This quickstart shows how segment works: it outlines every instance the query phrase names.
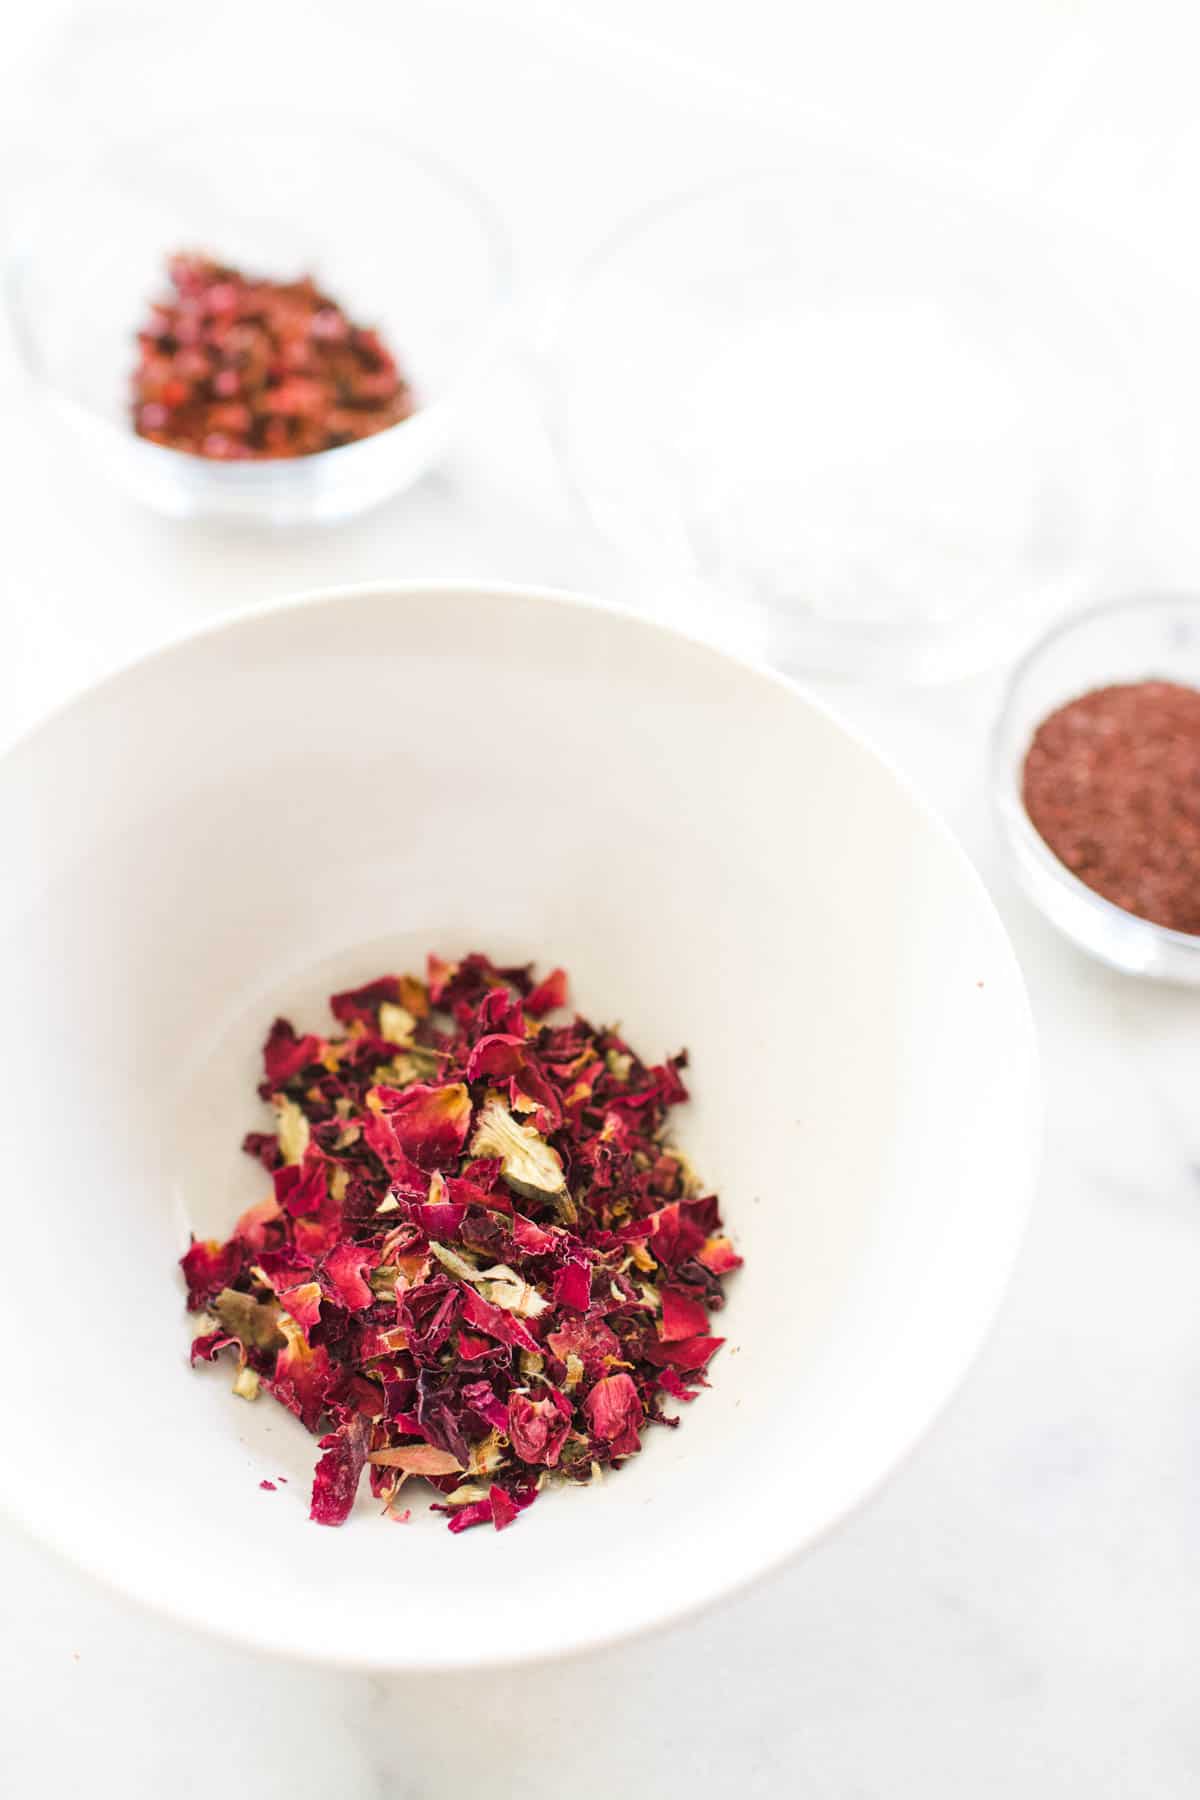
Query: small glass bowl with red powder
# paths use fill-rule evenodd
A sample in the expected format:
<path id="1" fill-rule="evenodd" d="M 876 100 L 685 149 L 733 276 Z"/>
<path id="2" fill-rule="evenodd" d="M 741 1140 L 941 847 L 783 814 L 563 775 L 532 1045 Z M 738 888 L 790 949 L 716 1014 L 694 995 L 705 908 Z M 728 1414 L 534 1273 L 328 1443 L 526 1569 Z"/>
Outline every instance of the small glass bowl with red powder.
<path id="1" fill-rule="evenodd" d="M 91 162 L 29 194 L 11 241 L 5 286 L 15 336 L 28 371 L 98 468 L 148 506 L 171 516 L 286 524 L 347 518 L 394 495 L 421 477 L 443 452 L 498 335 L 507 288 L 508 248 L 484 201 L 452 170 L 387 130 L 339 116 L 307 117 L 270 108 L 220 111 L 108 147 Z"/>
<path id="2" fill-rule="evenodd" d="M 1164 980 L 1200 985 L 1200 597 L 1167 593 L 1104 605 L 1071 618 L 1042 639 L 1014 670 L 992 742 L 992 779 L 997 818 L 1020 884 L 1048 919 L 1079 946 L 1115 969 Z"/>

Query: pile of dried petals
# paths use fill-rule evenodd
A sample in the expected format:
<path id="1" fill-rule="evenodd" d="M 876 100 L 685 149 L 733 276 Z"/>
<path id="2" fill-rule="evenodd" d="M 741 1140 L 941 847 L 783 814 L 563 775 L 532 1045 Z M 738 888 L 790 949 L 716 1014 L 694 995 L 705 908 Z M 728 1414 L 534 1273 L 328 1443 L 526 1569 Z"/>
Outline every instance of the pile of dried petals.
<path id="1" fill-rule="evenodd" d="M 717 1199 L 702 1196 L 686 1157 L 663 1140 L 668 1110 L 687 1096 L 678 1073 L 684 1056 L 648 1068 L 615 1031 L 545 1020 L 567 997 L 561 969 L 534 985 L 529 972 L 472 955 L 455 965 L 430 957 L 427 982 L 388 975 L 330 1001 L 344 1035 L 321 1037 L 276 1020 L 265 1043 L 262 1095 L 275 1108 L 275 1132 L 250 1134 L 244 1146 L 272 1174 L 273 1192 L 240 1219 L 228 1243 L 194 1242 L 182 1259 L 191 1309 L 208 1309 L 213 1326 L 192 1345 L 192 1361 L 236 1353 L 235 1393 L 252 1399 L 262 1387 L 322 1436 L 310 1516 L 328 1525 L 347 1519 L 365 1466 L 375 1495 L 390 1507 L 407 1478 L 420 1475 L 437 1488 L 452 1531 L 510 1523 L 553 1475 L 581 1484 L 636 1452 L 646 1423 L 676 1424 L 662 1400 L 693 1400 L 721 1338 L 709 1334 L 709 1312 L 723 1305 L 722 1278 L 741 1262 L 721 1230 Z"/>
<path id="2" fill-rule="evenodd" d="M 167 264 L 175 295 L 155 305 L 139 337 L 140 359 L 133 380 L 133 423 L 138 434 L 165 446 L 219 460 L 276 459 L 307 455 L 368 437 L 407 418 L 414 411 L 413 395 L 376 331 L 354 326 L 336 304 L 307 277 L 284 283 L 249 277 L 199 255 L 175 255 Z"/>

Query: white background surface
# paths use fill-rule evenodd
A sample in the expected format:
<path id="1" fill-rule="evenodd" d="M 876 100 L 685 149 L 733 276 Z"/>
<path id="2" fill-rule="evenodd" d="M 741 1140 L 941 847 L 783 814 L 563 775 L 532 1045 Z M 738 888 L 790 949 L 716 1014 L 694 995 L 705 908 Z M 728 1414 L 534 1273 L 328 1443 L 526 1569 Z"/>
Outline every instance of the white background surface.
<path id="1" fill-rule="evenodd" d="M 828 696 L 913 774 L 964 837 L 1011 924 L 1042 1029 L 1050 1114 L 1046 1166 L 1030 1242 L 1001 1326 L 947 1422 L 873 1507 L 805 1563 L 687 1629 L 585 1662 L 471 1682 L 389 1682 L 260 1663 L 137 1615 L 11 1535 L 0 1534 L 0 1786 L 9 1794 L 396 1796 L 435 1800 L 469 1784 L 512 1795 L 774 1796 L 796 1791 L 825 1800 L 1185 1799 L 1200 1783 L 1196 1656 L 1200 1635 L 1200 1148 L 1194 996 L 1143 989 L 1082 963 L 1015 897 L 999 864 L 984 802 L 984 739 L 998 684 L 992 679 L 920 697 L 835 689 Z M 974 169 L 993 185 L 1103 233 L 1095 266 L 1127 295 L 1149 425 L 1148 498 L 1119 563 L 1095 573 L 1098 587 L 1196 578 L 1194 293 L 1200 292 L 1200 125 L 1193 114 L 1197 41 L 1187 4 L 1012 0 L 1004 9 L 850 0 L 838 7 L 607 0 L 605 6 L 380 4 L 349 7 L 46 5 L 6 24 L 0 50 L 1 191 L 103 133 L 198 98 L 263 93 L 316 106 L 332 91 L 401 119 L 476 171 L 509 221 L 529 295 L 639 201 L 816 129 L 889 153 L 903 144 Z M 376 575 L 467 574 L 555 582 L 638 598 L 638 579 L 589 540 L 570 512 L 541 434 L 522 337 L 480 400 L 469 443 L 423 488 L 354 526 L 272 539 L 167 525 L 89 480 L 20 386 L 7 345 L 0 349 L 5 655 L 0 664 L 0 734 L 7 737 L 100 671 L 191 623 L 286 589 Z M 109 1405 L 101 1328 L 74 1245 L 62 1316 L 81 1336 L 81 1406 Z M 88 1470 L 74 1465 L 64 1419 L 62 1477 L 87 1505 Z M 150 1429 L 131 1397 L 113 1406 L 113 1430 Z"/>

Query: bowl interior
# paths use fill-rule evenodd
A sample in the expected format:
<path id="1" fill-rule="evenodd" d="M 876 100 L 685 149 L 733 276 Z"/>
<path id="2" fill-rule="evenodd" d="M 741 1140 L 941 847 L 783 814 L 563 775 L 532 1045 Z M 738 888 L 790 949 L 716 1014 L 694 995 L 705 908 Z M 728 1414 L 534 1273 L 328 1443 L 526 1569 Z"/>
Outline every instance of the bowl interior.
<path id="1" fill-rule="evenodd" d="M 490 222 L 470 190 L 440 164 L 384 133 L 344 119 L 307 120 L 233 110 L 174 127 L 149 140 L 114 145 L 90 168 L 39 199 L 37 214 L 18 237 L 13 292 L 22 332 L 36 365 L 57 392 L 98 418 L 128 429 L 128 384 L 135 357 L 133 338 L 152 299 L 167 290 L 165 259 L 175 249 L 203 249 L 247 271 L 283 279 L 311 272 L 357 322 L 379 326 L 425 404 L 434 403 L 455 379 L 497 304 L 503 262 Z"/>
<path id="2" fill-rule="evenodd" d="M 375 1666 L 426 1667 L 516 1659 L 613 1638 L 712 1599 L 809 1541 L 863 1496 L 914 1442 L 960 1377 L 998 1302 L 1022 1228 L 1035 1150 L 1034 1048 L 1022 984 L 1001 926 L 964 855 L 877 758 L 788 686 L 636 619 L 530 592 L 436 588 L 364 589 L 247 617 L 160 653 L 90 693 L 18 746 L 0 766 L 0 821 L 11 869 L 0 896 L 0 968 L 16 1021 L 3 1050 L 10 1121 L 8 1262 L 21 1272 L 0 1315 L 8 1365 L 33 1371 L 9 1396 L 9 1442 L 0 1495 L 37 1532 L 104 1577 L 186 1619 L 274 1649 Z M 580 1010 L 619 1021 L 646 1054 L 690 1048 L 692 1099 L 678 1135 L 722 1200 L 747 1265 L 733 1282 L 711 1388 L 600 1488 L 549 1493 L 514 1530 L 453 1537 L 423 1509 L 399 1530 L 364 1501 L 340 1532 L 306 1522 L 314 1442 L 274 1404 L 231 1397 L 227 1370 L 187 1368 L 188 1327 L 175 1263 L 189 1233 L 223 1232 L 262 1184 L 237 1144 L 261 1119 L 253 1091 L 260 1037 L 276 1010 L 315 1020 L 334 986 L 471 947 L 568 966 Z"/>

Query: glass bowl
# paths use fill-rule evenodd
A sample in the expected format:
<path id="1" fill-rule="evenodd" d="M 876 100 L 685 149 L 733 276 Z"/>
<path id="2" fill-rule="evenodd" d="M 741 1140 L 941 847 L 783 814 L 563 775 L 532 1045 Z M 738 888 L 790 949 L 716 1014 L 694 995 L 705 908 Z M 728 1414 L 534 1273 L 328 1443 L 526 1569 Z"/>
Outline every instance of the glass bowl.
<path id="1" fill-rule="evenodd" d="M 28 195 L 6 259 L 6 293 L 17 343 L 30 373 L 98 466 L 140 500 L 168 515 L 288 523 L 348 517 L 402 490 L 426 470 L 444 448 L 468 387 L 497 337 L 508 272 L 507 244 L 483 201 L 457 173 L 387 132 L 346 119 L 230 109 L 106 148 L 98 158 Z M 205 251 L 244 270 L 284 279 L 311 272 L 356 322 L 377 326 L 414 387 L 418 409 L 410 418 L 360 442 L 302 457 L 266 462 L 218 462 L 139 439 L 129 418 L 129 384 L 136 358 L 135 336 L 152 300 L 167 288 L 166 257 L 179 249 Z"/>
<path id="2" fill-rule="evenodd" d="M 1125 972 L 1200 986 L 1200 936 L 1168 929 L 1125 911 L 1089 888 L 1058 859 L 1031 823 L 1021 797 L 1022 766 L 1035 730 L 1047 715 L 1074 698 L 1103 685 L 1162 678 L 1200 689 L 1200 598 L 1188 594 L 1134 598 L 1087 611 L 1058 626 L 1025 656 L 1011 677 L 992 743 L 992 788 L 999 826 L 1021 886 L 1047 918 L 1076 944 L 1111 966 Z"/>
<path id="3" fill-rule="evenodd" d="M 781 668 L 921 680 L 961 674 L 1013 653 L 1077 598 L 1081 571 L 1101 566 L 1129 503 L 1134 435 L 1115 328 L 1068 275 L 1076 247 L 974 192 L 821 145 L 804 164 L 728 177 L 647 211 L 622 227 L 561 290 L 542 335 L 550 423 L 570 485 L 600 532 L 634 559 L 695 593 L 718 591 L 761 627 L 763 652 Z"/>

